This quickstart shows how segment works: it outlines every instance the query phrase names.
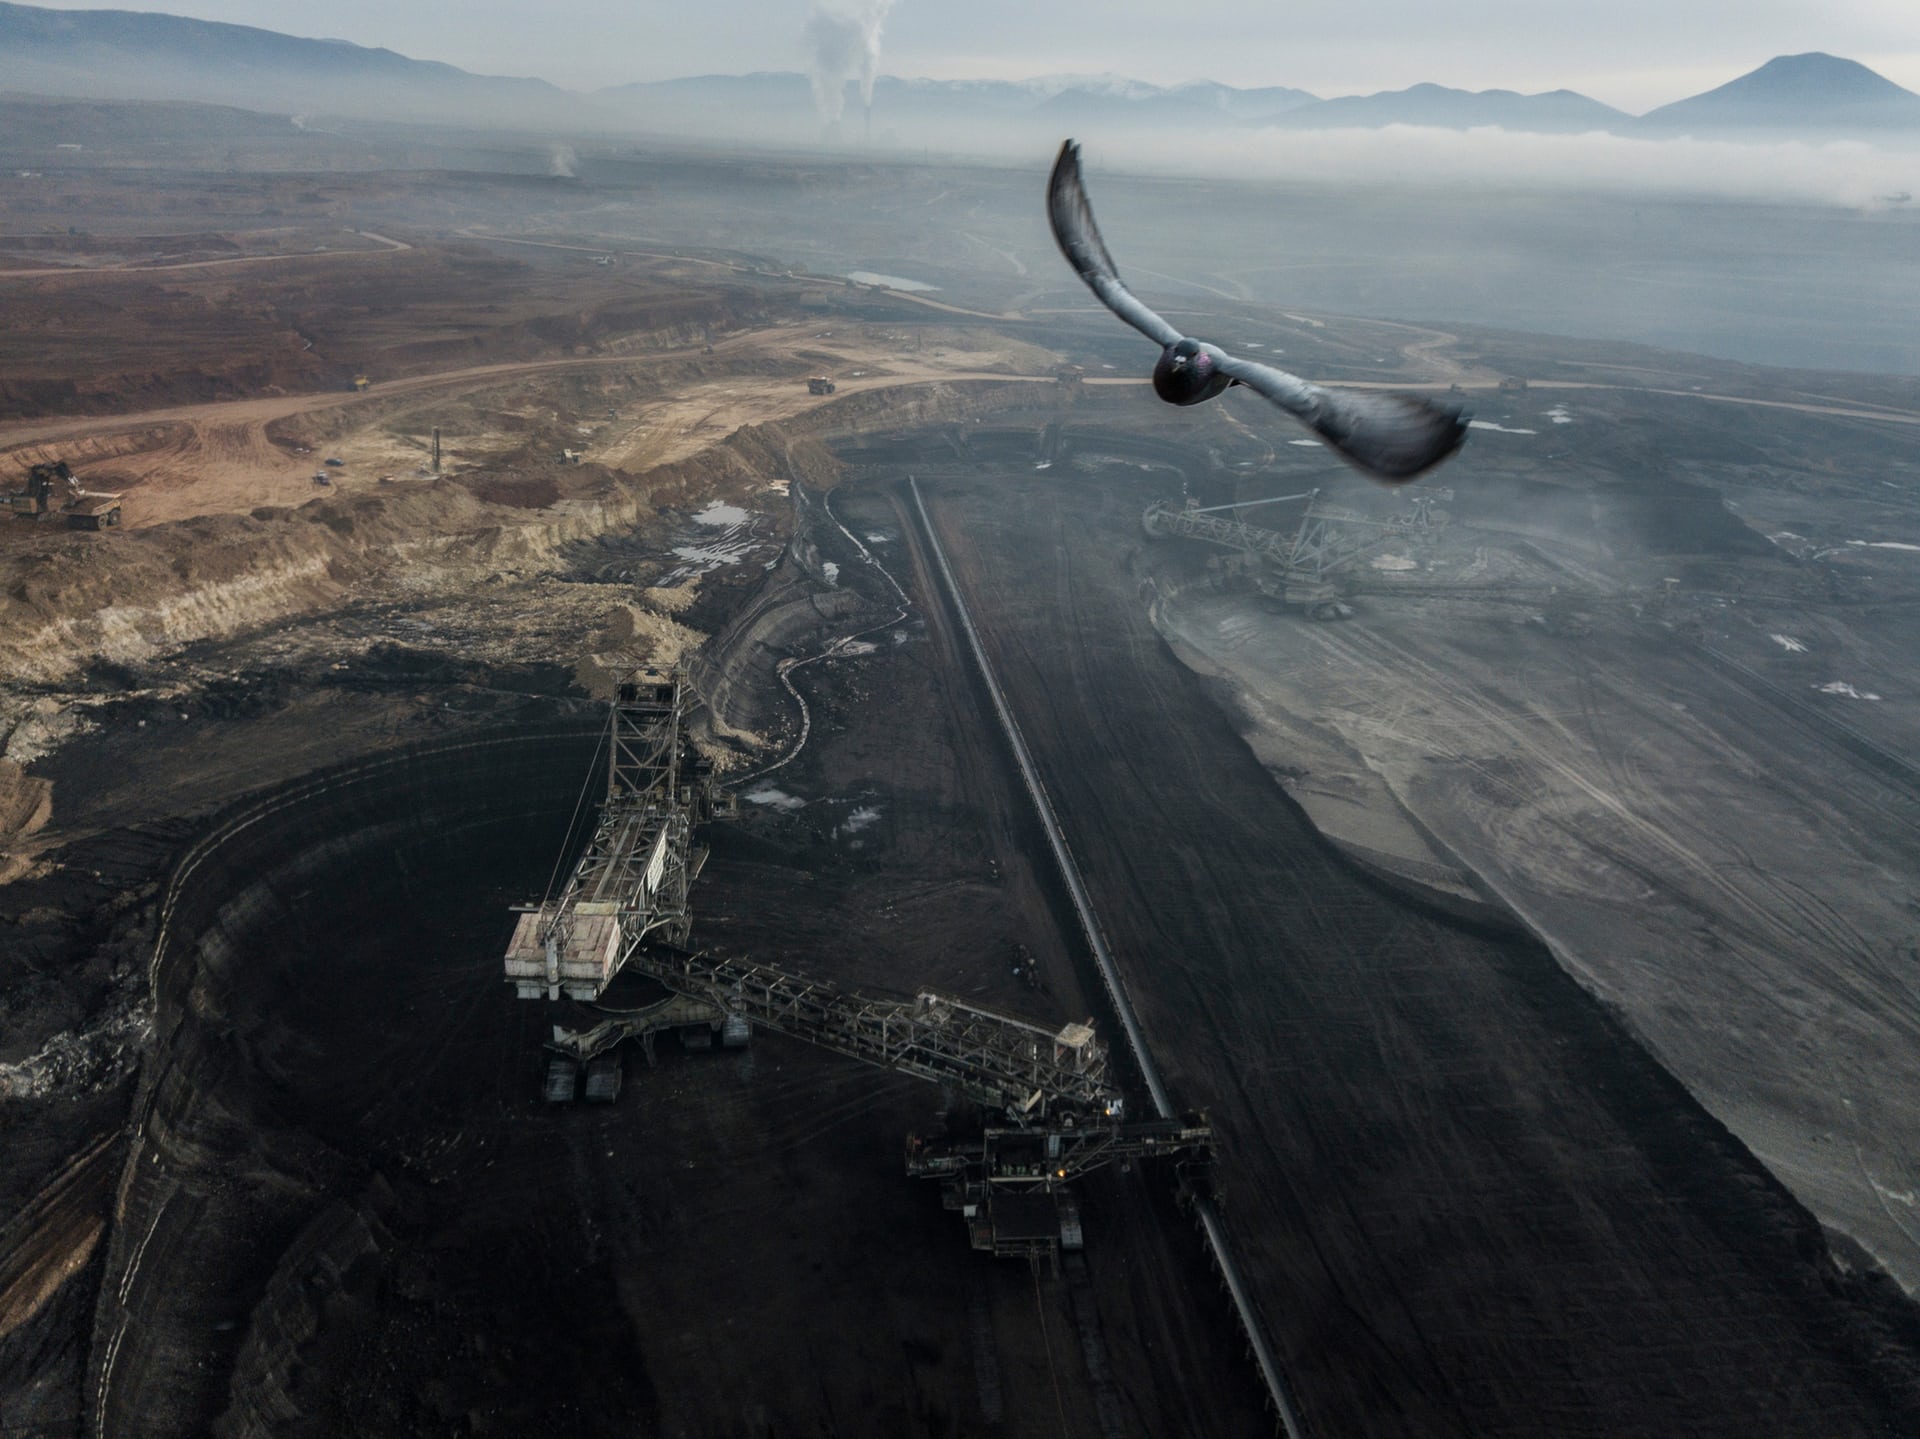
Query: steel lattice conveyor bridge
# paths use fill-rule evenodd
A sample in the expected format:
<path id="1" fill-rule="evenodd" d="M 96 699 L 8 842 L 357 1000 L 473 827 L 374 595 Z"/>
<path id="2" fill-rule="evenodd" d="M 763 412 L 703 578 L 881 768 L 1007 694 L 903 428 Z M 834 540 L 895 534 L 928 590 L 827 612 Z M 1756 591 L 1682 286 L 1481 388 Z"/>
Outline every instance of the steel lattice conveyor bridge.
<path id="1" fill-rule="evenodd" d="M 1211 1156 L 1212 1132 L 1203 1116 L 1127 1124 L 1106 1049 L 1090 1022 L 1051 1027 L 928 991 L 906 998 L 869 995 L 751 962 L 689 951 L 688 886 L 706 858 L 691 833 L 718 809 L 710 769 L 694 756 L 680 678 L 648 671 L 620 684 L 610 711 L 608 789 L 597 828 L 558 900 L 523 907 L 505 958 L 506 977 L 522 998 L 595 1000 L 623 968 L 645 974 L 670 991 L 670 997 L 576 1033 L 555 1026 L 548 1098 L 571 1098 L 578 1068 L 588 1066 L 588 1097 L 612 1099 L 619 1092 L 617 1045 L 637 1038 L 651 1060 L 653 1035 L 668 1030 L 737 1048 L 755 1025 L 888 1070 L 917 1076 L 996 1118 L 969 1128 L 908 1137 L 908 1175 L 941 1180 L 948 1207 L 964 1212 L 975 1248 L 1039 1260 L 1079 1246 L 1078 1210 L 1067 1185 L 1113 1160 L 1174 1155 L 1191 1185 Z"/>
<path id="2" fill-rule="evenodd" d="M 679 995 L 704 1001 L 716 1016 L 745 1018 L 750 1024 L 811 1043 L 858 1060 L 943 1085 L 975 1103 L 1023 1119 L 1040 1120 L 1052 1113 L 1119 1118 L 1122 1100 L 1108 1081 L 1108 1056 L 1090 1024 L 1070 1023 L 1056 1030 L 925 990 L 910 1000 L 870 996 L 744 961 L 647 945 L 628 962 Z"/>

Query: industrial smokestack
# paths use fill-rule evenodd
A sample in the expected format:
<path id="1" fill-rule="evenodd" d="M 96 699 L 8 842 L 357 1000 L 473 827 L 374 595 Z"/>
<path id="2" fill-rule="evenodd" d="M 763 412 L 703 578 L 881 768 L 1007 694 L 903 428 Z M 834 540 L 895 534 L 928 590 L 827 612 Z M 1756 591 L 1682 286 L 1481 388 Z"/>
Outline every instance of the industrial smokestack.
<path id="1" fill-rule="evenodd" d="M 894 0 L 815 0 L 802 32 L 809 58 L 809 73 L 817 108 L 825 125 L 836 126 L 844 111 L 846 86 L 858 83 L 862 103 L 867 109 L 869 139 L 872 95 L 879 59 L 882 28 Z"/>

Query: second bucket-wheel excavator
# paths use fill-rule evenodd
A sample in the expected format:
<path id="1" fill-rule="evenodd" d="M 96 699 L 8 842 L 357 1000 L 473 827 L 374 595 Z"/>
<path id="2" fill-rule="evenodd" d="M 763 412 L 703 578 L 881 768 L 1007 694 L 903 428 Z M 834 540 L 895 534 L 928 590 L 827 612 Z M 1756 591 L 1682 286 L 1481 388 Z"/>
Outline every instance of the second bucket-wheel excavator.
<path id="1" fill-rule="evenodd" d="M 1410 494 L 1411 509 L 1380 518 L 1321 501 L 1321 490 L 1207 507 L 1161 499 L 1148 507 L 1141 522 L 1151 538 L 1184 537 L 1220 546 L 1244 555 L 1258 589 L 1274 601 L 1303 609 L 1315 619 L 1345 618 L 1351 614 L 1342 579 L 1360 562 L 1398 543 L 1428 541 L 1447 524 L 1447 513 L 1433 509 L 1436 502 L 1451 499 L 1451 490 L 1426 488 Z M 1283 528 L 1267 528 L 1244 521 L 1239 513 L 1252 507 L 1305 502 L 1297 520 Z"/>

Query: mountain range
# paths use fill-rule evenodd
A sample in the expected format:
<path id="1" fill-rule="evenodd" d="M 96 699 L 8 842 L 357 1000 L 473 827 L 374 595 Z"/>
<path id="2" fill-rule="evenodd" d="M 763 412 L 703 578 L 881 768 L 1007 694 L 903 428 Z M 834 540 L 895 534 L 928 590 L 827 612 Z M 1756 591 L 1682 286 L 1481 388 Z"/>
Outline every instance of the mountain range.
<path id="1" fill-rule="evenodd" d="M 812 141 L 823 135 L 808 77 L 795 73 L 707 76 L 625 85 L 582 95 L 536 79 L 485 76 L 343 41 L 306 39 L 251 27 L 129 11 L 49 9 L 0 1 L 0 90 L 92 100 L 189 100 L 276 113 L 599 131 L 636 130 L 709 138 Z M 1395 124 L 1557 133 L 1834 135 L 1920 132 L 1920 97 L 1853 61 L 1815 53 L 1776 58 L 1727 84 L 1636 117 L 1575 92 L 1470 91 L 1431 84 L 1373 94 L 1326 98 L 1285 86 L 1238 88 L 1206 81 L 1165 87 L 1114 76 L 1058 76 L 1026 81 L 939 81 L 882 76 L 875 84 L 871 113 L 850 104 L 838 127 L 843 138 L 981 151 L 1038 134 L 1194 127 L 1371 128 Z"/>
<path id="2" fill-rule="evenodd" d="M 409 121 L 459 120 L 490 114 L 500 120 L 550 124 L 579 123 L 580 97 L 540 80 L 477 76 L 453 66 L 341 41 L 305 39 L 258 28 L 151 13 L 114 10 L 70 11 L 0 2 L 0 89 L 89 100 L 193 101 L 285 114 L 309 111 Z"/>
<path id="3" fill-rule="evenodd" d="M 1482 126 L 1537 133 L 1608 132 L 1621 135 L 1796 135 L 1810 138 L 1920 130 L 1920 97 L 1854 61 L 1813 53 L 1777 58 L 1729 84 L 1638 117 L 1568 89 L 1529 94 L 1497 89 L 1476 92 L 1429 83 L 1394 91 L 1330 98 L 1287 87 L 1240 89 L 1207 81 L 1164 87 L 1112 76 L 1066 76 L 1023 82 L 906 80 L 882 75 L 875 84 L 871 123 L 875 136 L 907 143 L 961 144 L 967 134 L 985 140 L 1013 128 L 1093 133 L 1104 127 L 1281 127 L 1295 129 L 1372 128 L 1398 124 L 1465 130 Z M 738 76 L 704 76 L 615 87 L 595 94 L 595 102 L 649 128 L 727 136 L 818 131 L 809 79 L 795 72 Z M 844 131 L 869 122 L 850 107 L 841 124 Z"/>

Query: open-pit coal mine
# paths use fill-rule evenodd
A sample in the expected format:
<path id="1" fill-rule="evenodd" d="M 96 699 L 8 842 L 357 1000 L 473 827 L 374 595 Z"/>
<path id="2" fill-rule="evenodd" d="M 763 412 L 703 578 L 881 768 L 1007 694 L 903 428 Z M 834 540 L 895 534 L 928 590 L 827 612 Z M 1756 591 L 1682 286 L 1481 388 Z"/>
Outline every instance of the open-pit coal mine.
<path id="1" fill-rule="evenodd" d="M 793 560 L 769 570 L 695 668 L 728 726 L 798 729 L 776 659 L 806 706 L 808 742 L 738 789 L 741 814 L 709 825 L 690 942 L 868 993 L 945 992 L 1051 1024 L 1091 1016 L 1139 1087 L 1059 872 L 938 574 L 942 553 L 1071 850 L 1155 1062 L 1181 1105 L 1208 1113 L 1219 1135 L 1214 1177 L 1228 1250 L 1305 1433 L 1875 1435 L 1911 1431 L 1920 1412 L 1913 1314 L 1888 1285 L 1835 1265 L 1817 1222 L 1495 898 L 1423 884 L 1326 839 L 1251 747 L 1218 678 L 1195 673 L 1156 630 L 1156 606 L 1231 582 L 1144 539 L 1140 510 L 1169 489 L 1222 483 L 1172 446 L 1047 424 L 842 444 L 849 477 L 829 494 L 795 491 Z M 1266 1433 L 1274 1419 L 1245 1331 L 1165 1165 L 1102 1170 L 1078 1186 L 1087 1245 L 1050 1268 L 970 1252 L 961 1220 L 901 1171 L 901 1144 L 953 1096 L 769 1032 L 737 1051 L 630 1050 L 618 1103 L 550 1107 L 540 1094 L 548 1026 L 592 1019 L 588 1005 L 517 1001 L 497 971 L 513 904 L 541 896 L 578 849 L 605 762 L 599 704 L 537 693 L 468 719 L 457 734 L 318 769 L 237 798 L 149 853 L 153 1032 L 129 1112 L 108 1236 L 87 1271 L 94 1306 L 47 1305 L 15 1335 L 67 1356 L 10 1432 L 195 1433 Z M 631 975 L 610 1002 L 652 998 Z"/>
<path id="2" fill-rule="evenodd" d="M 0 686 L 0 1435 L 1000 1435 L 1879 1436 L 1920 1434 L 1920 1011 L 1913 990 L 1920 777 L 1912 766 L 1918 386 L 1897 377 L 1777 372 L 1631 345 L 1260 307 L 1277 287 L 1265 192 L 1112 178 L 1120 216 L 1222 206 L 1223 268 L 1180 300 L 1179 322 L 1336 384 L 1423 389 L 1476 411 L 1466 448 L 1415 486 L 1373 487 L 1244 393 L 1183 411 L 1152 399 L 1139 346 L 1054 258 L 1032 175 L 951 165 L 779 157 L 585 156 L 575 177 L 415 171 L 433 146 L 409 132 L 373 175 L 8 179 L 37 232 L 9 240 L 0 386 Z M 1648 202 L 1648 231 L 1745 222 Z"/>

